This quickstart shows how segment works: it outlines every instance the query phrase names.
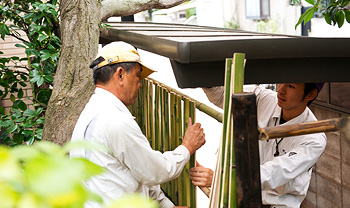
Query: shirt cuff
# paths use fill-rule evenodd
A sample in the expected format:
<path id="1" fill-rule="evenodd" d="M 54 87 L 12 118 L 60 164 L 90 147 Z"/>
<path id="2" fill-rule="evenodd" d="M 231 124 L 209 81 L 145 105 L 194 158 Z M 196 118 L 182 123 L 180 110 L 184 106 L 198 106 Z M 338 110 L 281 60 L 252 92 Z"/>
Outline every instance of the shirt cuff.
<path id="1" fill-rule="evenodd" d="M 167 198 L 163 199 L 159 204 L 160 204 L 160 208 L 173 208 L 176 206 Z"/>
<path id="2" fill-rule="evenodd" d="M 176 153 L 184 156 L 184 159 L 186 160 L 186 164 L 189 160 L 190 158 L 190 153 L 188 149 L 183 145 L 179 145 L 174 151 L 174 153 Z"/>

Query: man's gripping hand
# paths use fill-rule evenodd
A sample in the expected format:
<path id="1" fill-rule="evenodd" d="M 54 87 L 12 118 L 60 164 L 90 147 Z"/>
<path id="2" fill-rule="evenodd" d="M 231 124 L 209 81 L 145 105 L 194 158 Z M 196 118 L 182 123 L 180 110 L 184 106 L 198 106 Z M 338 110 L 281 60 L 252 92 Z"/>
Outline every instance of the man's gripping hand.
<path id="1" fill-rule="evenodd" d="M 184 145 L 189 151 L 191 156 L 197 149 L 198 149 L 203 145 L 205 144 L 205 136 L 203 128 L 201 128 L 201 124 L 200 123 L 196 123 L 192 125 L 192 120 L 193 119 L 189 118 L 187 132 L 186 130 L 182 145 Z"/>
<path id="2" fill-rule="evenodd" d="M 189 174 L 192 181 L 192 184 L 196 186 L 209 187 L 211 187 L 212 182 L 213 178 L 213 174 L 214 174 L 213 170 L 204 167 L 197 162 L 196 163 L 196 167 L 191 168 Z"/>

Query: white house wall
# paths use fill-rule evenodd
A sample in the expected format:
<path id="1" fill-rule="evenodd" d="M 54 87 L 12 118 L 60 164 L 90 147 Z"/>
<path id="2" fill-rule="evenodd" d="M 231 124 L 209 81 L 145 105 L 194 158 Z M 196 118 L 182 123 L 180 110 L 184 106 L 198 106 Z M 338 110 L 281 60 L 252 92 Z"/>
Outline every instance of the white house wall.
<path id="1" fill-rule="evenodd" d="M 223 15 L 222 0 L 197 0 L 197 24 L 203 26 L 223 27 L 224 25 Z"/>

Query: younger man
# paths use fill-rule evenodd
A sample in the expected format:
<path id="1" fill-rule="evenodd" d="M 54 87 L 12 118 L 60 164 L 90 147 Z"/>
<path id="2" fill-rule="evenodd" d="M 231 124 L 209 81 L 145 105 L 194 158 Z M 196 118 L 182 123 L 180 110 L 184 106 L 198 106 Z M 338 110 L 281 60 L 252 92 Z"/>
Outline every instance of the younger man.
<path id="1" fill-rule="evenodd" d="M 324 133 L 308 134 L 291 138 L 281 138 L 273 140 L 263 141 L 259 141 L 260 162 L 262 197 L 263 204 L 267 207 L 280 208 L 294 208 L 299 207 L 305 197 L 310 183 L 312 168 L 324 150 L 326 145 L 326 137 Z M 275 92 L 257 86 L 254 90 L 257 97 L 257 108 L 258 126 L 262 128 L 272 126 L 294 124 L 314 121 L 318 120 L 307 106 L 315 99 L 323 87 L 323 83 L 288 83 L 284 84 L 278 84 L 278 90 Z M 190 176 L 194 185 L 201 186 L 211 186 L 213 171 L 199 165 L 191 169 Z M 219 107 L 223 108 L 223 87 L 204 89 L 204 90 L 210 101 Z"/>

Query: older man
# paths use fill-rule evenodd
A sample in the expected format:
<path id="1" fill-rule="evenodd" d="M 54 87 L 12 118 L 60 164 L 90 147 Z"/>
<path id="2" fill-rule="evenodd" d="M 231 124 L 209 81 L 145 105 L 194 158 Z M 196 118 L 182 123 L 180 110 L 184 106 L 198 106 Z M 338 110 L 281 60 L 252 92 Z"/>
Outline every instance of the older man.
<path id="1" fill-rule="evenodd" d="M 326 137 L 324 133 L 317 133 L 308 135 L 296 136 L 293 138 L 281 138 L 269 141 L 259 141 L 262 198 L 265 207 L 282 208 L 294 208 L 299 207 L 306 195 L 310 183 L 312 168 L 324 150 L 326 145 Z M 272 126 L 309 122 L 317 120 L 311 111 L 307 106 L 317 97 L 323 86 L 323 83 L 287 83 L 278 85 L 277 93 L 257 86 L 254 90 L 257 97 L 257 108 L 258 126 L 262 128 Z M 190 170 L 190 176 L 194 185 L 201 186 L 211 186 L 213 171 L 198 164 L 198 165 Z M 204 89 L 210 101 L 222 108 L 223 102 L 223 87 L 214 88 Z"/>
<path id="2" fill-rule="evenodd" d="M 93 74 L 96 90 L 82 112 L 76 125 L 72 137 L 72 141 L 85 140 L 105 145 L 109 148 L 108 152 L 77 150 L 71 151 L 71 157 L 83 157 L 105 168 L 106 172 L 93 178 L 86 182 L 86 188 L 100 195 L 105 204 L 126 194 L 136 192 L 143 194 L 146 198 L 150 197 L 158 201 L 163 208 L 174 207 L 173 203 L 165 197 L 158 184 L 177 178 L 191 155 L 205 143 L 205 135 L 199 123 L 193 124 L 190 120 L 188 129 L 184 137 L 182 145 L 178 146 L 175 150 L 163 153 L 152 150 L 147 139 L 142 132 L 126 106 L 134 104 L 141 85 L 140 81 L 154 71 L 143 64 L 137 51 L 133 46 L 123 42 L 114 42 L 102 47 L 96 59 L 90 66 L 93 70 Z M 101 207 L 97 202 L 87 202 L 84 207 Z"/>

